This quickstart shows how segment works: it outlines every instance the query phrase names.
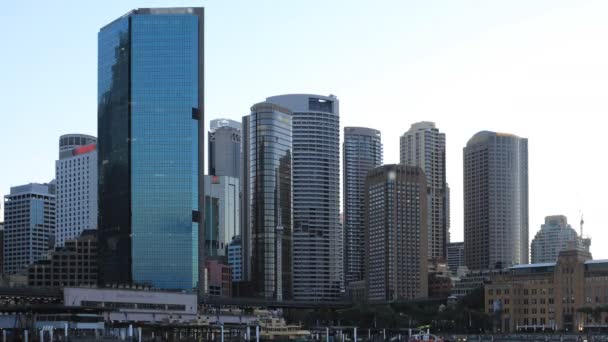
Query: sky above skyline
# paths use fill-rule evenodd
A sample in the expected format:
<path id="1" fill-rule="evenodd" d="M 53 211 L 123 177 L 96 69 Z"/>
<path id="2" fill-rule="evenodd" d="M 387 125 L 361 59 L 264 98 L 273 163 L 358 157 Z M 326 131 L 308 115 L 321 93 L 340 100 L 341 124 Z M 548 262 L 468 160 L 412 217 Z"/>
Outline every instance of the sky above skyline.
<path id="1" fill-rule="evenodd" d="M 97 134 L 97 33 L 101 27 L 136 7 L 205 6 L 205 52 L 206 120 L 224 117 L 240 121 L 252 105 L 270 96 L 288 93 L 336 94 L 340 101 L 341 126 L 364 126 L 381 130 L 386 164 L 399 162 L 399 137 L 416 121 L 433 121 L 447 137 L 447 177 L 451 190 L 451 240 L 463 240 L 462 149 L 472 135 L 481 130 L 506 132 L 529 138 L 529 164 L 530 240 L 548 215 L 564 214 L 578 231 L 581 212 L 585 218 L 585 234 L 591 236 L 593 258 L 608 258 L 608 251 L 600 247 L 608 237 L 602 218 L 608 186 L 604 116 L 608 109 L 608 20 L 608 1 L 539 1 L 358 1 L 283 0 L 133 1 L 115 0 L 65 1 L 8 1 L 0 15 L 1 67 L 0 90 L 0 144 L 1 150 L 0 195 L 8 194 L 10 186 L 53 180 L 59 135 L 70 133 Z"/>

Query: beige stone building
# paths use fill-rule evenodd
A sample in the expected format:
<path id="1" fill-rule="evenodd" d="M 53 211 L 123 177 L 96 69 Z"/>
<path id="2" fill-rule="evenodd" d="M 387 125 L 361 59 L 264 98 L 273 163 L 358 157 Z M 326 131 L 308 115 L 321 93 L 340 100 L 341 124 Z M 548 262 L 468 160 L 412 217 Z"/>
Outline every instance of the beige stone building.
<path id="1" fill-rule="evenodd" d="M 559 331 L 608 330 L 608 260 L 593 260 L 589 252 L 579 250 L 569 249 L 559 253 L 557 262 L 547 263 L 516 265 L 499 274 L 493 275 L 485 286 L 485 311 L 493 317 L 495 331 L 507 332 L 554 330 Z"/>

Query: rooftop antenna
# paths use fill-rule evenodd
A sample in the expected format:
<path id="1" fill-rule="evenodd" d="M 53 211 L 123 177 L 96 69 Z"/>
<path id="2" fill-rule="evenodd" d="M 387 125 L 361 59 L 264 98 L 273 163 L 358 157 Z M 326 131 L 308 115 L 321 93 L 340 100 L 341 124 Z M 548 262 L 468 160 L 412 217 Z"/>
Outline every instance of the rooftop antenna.
<path id="1" fill-rule="evenodd" d="M 580 228 L 580 237 L 583 238 L 583 228 L 584 222 L 583 215 L 581 212 Z"/>

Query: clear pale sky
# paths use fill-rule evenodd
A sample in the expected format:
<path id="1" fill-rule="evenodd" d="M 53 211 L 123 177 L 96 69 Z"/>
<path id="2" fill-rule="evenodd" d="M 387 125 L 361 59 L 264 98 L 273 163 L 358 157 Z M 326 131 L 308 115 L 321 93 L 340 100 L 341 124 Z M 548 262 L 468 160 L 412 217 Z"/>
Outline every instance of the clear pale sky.
<path id="1" fill-rule="evenodd" d="M 462 169 L 462 149 L 473 134 L 481 130 L 508 132 L 529 138 L 530 240 L 548 215 L 564 213 L 577 229 L 581 211 L 585 218 L 585 233 L 591 236 L 594 258 L 608 258 L 608 250 L 601 245 L 608 239 L 605 196 L 608 192 L 606 127 L 608 105 L 608 1 L 511 0 L 497 1 L 424 1 L 312 0 L 236 1 L 224 0 L 190 1 L 60 0 L 51 1 L 7 0 L 0 14 L 0 152 L 0 194 L 8 194 L 10 186 L 33 182 L 44 182 L 53 179 L 59 134 L 69 133 L 97 134 L 96 121 L 97 63 L 97 33 L 99 28 L 135 7 L 205 6 L 206 10 L 206 120 L 223 117 L 239 120 L 253 104 L 269 96 L 287 93 L 336 94 L 340 101 L 342 126 L 365 126 L 382 130 L 386 164 L 399 162 L 399 137 L 414 121 L 434 121 L 447 137 L 447 175 L 451 190 L 451 241 L 463 240 Z"/>

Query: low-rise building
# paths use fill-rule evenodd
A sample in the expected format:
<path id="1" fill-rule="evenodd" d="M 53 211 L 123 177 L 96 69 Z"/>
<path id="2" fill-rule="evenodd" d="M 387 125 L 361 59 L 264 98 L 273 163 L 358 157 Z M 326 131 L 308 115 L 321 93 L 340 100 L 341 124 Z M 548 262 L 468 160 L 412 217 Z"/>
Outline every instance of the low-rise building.
<path id="1" fill-rule="evenodd" d="M 494 274 L 499 274 L 503 271 L 499 269 L 490 270 L 474 271 L 469 271 L 465 268 L 461 268 L 462 273 L 458 275 L 458 276 L 453 283 L 452 295 L 458 298 L 463 297 L 471 293 L 477 289 L 484 287 L 484 283 L 490 280 L 491 276 Z"/>
<path id="2" fill-rule="evenodd" d="M 452 280 L 448 268 L 447 264 L 443 261 L 439 259 L 434 259 L 429 261 L 428 278 L 428 298 L 447 298 L 451 295 L 452 287 Z"/>
<path id="3" fill-rule="evenodd" d="M 32 264 L 28 269 L 28 285 L 33 286 L 58 287 L 69 286 L 89 286 L 97 284 L 97 237 L 96 230 L 84 230 L 77 239 L 68 240 L 64 242 L 64 247 L 57 248 L 55 251 L 51 252 L 48 258 L 40 260 Z"/>
<path id="4" fill-rule="evenodd" d="M 106 288 L 86 288 L 64 287 L 64 306 L 69 307 L 99 309 L 104 309 L 104 321 L 125 322 L 178 323 L 190 322 L 197 319 L 197 294 L 145 290 Z"/>
<path id="5" fill-rule="evenodd" d="M 513 266 L 502 274 L 494 275 L 485 287 L 485 309 L 494 319 L 495 329 L 505 332 L 551 330 L 572 332 L 593 329 L 608 330 L 608 315 L 604 309 L 608 304 L 608 260 L 593 260 L 589 252 L 575 248 L 560 252 L 556 262 Z"/>
<path id="6" fill-rule="evenodd" d="M 232 287 L 232 279 L 230 267 L 223 257 L 209 257 L 206 261 L 208 294 L 211 296 L 231 297 L 232 293 L 231 291 Z"/>

